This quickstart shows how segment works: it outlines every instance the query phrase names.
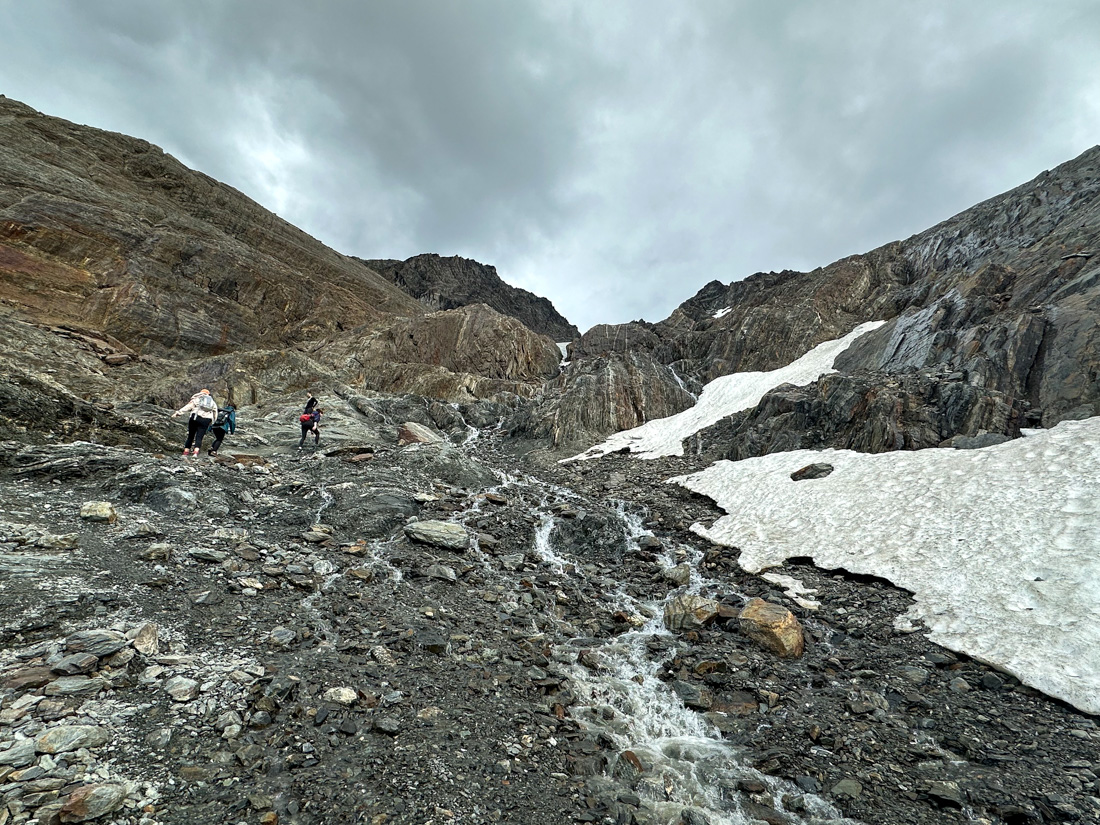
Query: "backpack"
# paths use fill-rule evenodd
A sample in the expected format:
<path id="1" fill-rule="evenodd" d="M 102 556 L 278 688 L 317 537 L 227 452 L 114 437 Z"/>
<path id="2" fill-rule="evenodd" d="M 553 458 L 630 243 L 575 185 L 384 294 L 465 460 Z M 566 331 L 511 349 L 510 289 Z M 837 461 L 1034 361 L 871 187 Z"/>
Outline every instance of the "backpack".
<path id="1" fill-rule="evenodd" d="M 225 409 L 219 411 L 214 424 L 215 427 L 225 427 L 228 423 L 230 412 Z"/>
<path id="2" fill-rule="evenodd" d="M 217 405 L 212 396 L 205 394 L 200 394 L 196 402 L 196 408 L 204 412 L 211 412 L 217 410 Z"/>
<path id="3" fill-rule="evenodd" d="M 312 414 L 308 413 L 304 413 L 299 416 L 299 422 L 302 423 L 312 422 L 313 418 Z"/>

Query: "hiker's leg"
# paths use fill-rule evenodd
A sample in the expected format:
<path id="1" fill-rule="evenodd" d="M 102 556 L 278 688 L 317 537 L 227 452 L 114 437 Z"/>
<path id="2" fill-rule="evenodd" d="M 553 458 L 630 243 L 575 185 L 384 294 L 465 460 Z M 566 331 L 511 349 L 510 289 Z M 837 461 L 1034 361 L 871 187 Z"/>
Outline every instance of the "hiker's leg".
<path id="1" fill-rule="evenodd" d="M 185 449 L 189 449 L 191 448 L 195 438 L 198 426 L 198 420 L 195 416 L 191 416 L 188 421 L 188 433 L 185 445 Z"/>
<path id="2" fill-rule="evenodd" d="M 193 447 L 197 450 L 201 450 L 203 439 L 209 427 L 209 421 L 205 419 L 199 419 L 196 431 L 196 439 Z"/>
<path id="3" fill-rule="evenodd" d="M 219 427 L 214 427 L 211 431 L 215 439 L 211 447 L 211 451 L 217 452 L 221 445 L 226 434 L 226 429 Z"/>

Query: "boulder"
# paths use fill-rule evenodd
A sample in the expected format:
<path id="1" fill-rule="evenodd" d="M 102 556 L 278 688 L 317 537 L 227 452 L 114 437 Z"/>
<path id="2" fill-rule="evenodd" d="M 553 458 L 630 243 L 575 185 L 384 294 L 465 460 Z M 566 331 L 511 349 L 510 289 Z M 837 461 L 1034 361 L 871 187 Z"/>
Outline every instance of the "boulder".
<path id="1" fill-rule="evenodd" d="M 468 532 L 463 526 L 455 523 L 432 520 L 414 522 L 403 529 L 407 537 L 413 541 L 420 543 L 457 551 L 464 551 L 469 547 L 470 539 Z"/>
<path id="2" fill-rule="evenodd" d="M 120 783 L 103 783 L 81 786 L 72 792 L 60 809 L 59 818 L 61 823 L 80 823 L 100 818 L 119 809 L 125 801 L 128 794 L 127 787 Z"/>
<path id="3" fill-rule="evenodd" d="M 718 602 L 701 596 L 690 594 L 684 594 L 669 601 L 666 605 L 664 611 L 664 624 L 672 631 L 687 631 L 699 629 L 714 621 L 718 614 Z"/>
<path id="4" fill-rule="evenodd" d="M 98 501 L 90 501 L 82 504 L 80 510 L 80 518 L 88 521 L 100 523 L 115 523 L 117 519 L 117 513 L 114 507 L 110 502 Z"/>
<path id="5" fill-rule="evenodd" d="M 782 657 L 792 658 L 801 656 L 804 650 L 804 637 L 801 625 L 795 616 L 787 609 L 758 598 L 752 598 L 739 613 L 738 621 L 741 632 L 761 645 Z"/>
<path id="6" fill-rule="evenodd" d="M 38 752 L 53 754 L 65 753 L 83 748 L 97 747 L 107 743 L 111 738 L 109 732 L 104 728 L 92 725 L 65 725 L 46 730 L 35 739 L 35 745 Z"/>
<path id="7" fill-rule="evenodd" d="M 405 422 L 398 428 L 398 446 L 403 446 L 414 443 L 436 444 L 444 440 L 439 434 L 422 425 L 415 422 Z"/>

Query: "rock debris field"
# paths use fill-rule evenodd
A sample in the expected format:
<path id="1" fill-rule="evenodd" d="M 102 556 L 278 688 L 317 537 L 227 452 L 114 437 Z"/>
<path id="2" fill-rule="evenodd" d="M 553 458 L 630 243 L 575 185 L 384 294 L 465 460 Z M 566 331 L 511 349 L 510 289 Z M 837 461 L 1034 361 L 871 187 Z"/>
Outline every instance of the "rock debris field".
<path id="1" fill-rule="evenodd" d="M 797 556 L 762 577 L 741 570 L 736 548 L 714 546 L 689 530 L 723 515 L 709 500 L 665 481 L 704 468 L 689 456 L 637 461 L 618 454 L 587 462 L 538 466 L 509 453 L 507 441 L 454 415 L 448 423 L 416 402 L 387 400 L 376 412 L 335 403 L 320 447 L 298 452 L 292 405 L 241 409 L 241 430 L 214 459 L 95 444 L 0 444 L 0 824 L 94 822 L 134 825 L 216 823 L 711 823 L 1035 823 L 1100 821 L 1100 731 L 1090 716 L 931 642 L 921 628 L 894 629 L 912 598 L 883 580 L 816 569 Z M 440 431 L 441 442 L 397 445 L 404 420 Z M 171 439 L 167 411 L 136 407 L 128 412 Z"/>

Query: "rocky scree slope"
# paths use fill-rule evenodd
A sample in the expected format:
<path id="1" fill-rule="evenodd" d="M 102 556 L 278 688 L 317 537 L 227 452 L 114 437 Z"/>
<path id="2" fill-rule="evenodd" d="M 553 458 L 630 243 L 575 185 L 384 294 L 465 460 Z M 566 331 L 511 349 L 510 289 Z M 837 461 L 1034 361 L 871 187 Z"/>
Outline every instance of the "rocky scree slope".
<path id="1" fill-rule="evenodd" d="M 862 322 L 885 319 L 889 323 L 860 340 L 836 362 L 839 371 L 892 375 L 928 370 L 956 374 L 976 389 L 1025 408 L 1043 426 L 1100 413 L 1100 197 L 1100 146 L 1018 187 L 982 203 L 920 234 L 809 272 L 760 273 L 728 286 L 714 280 L 662 322 L 595 327 L 570 346 L 572 365 L 528 425 L 533 432 L 550 432 L 554 443 L 593 441 L 610 431 L 634 426 L 640 408 L 662 417 L 689 405 L 684 396 L 669 405 L 679 386 L 697 392 L 704 383 L 731 372 L 772 369 L 790 362 L 822 341 L 838 338 Z M 620 391 L 626 356 L 649 363 L 648 372 L 659 377 L 651 389 L 643 383 L 630 392 L 641 401 L 624 406 Z M 584 440 L 554 423 L 561 408 L 585 409 Z"/>
<path id="2" fill-rule="evenodd" d="M 569 342 L 580 336 L 579 330 L 559 314 L 548 299 L 505 283 L 497 274 L 495 267 L 457 256 L 443 257 L 436 254 L 423 254 L 404 260 L 364 260 L 365 264 L 433 310 L 453 309 L 472 304 L 486 304 L 501 313 L 516 318 L 535 333 L 548 336 L 555 342 Z"/>
<path id="3" fill-rule="evenodd" d="M 0 778 L 8 822 L 214 823 L 497 822 L 702 823 L 736 810 L 749 820 L 794 825 L 840 820 L 938 825 L 981 818 L 995 825 L 1091 820 L 1098 814 L 1098 730 L 1093 719 L 892 625 L 910 599 L 885 583 L 792 566 L 807 591 L 797 598 L 780 582 L 745 574 L 727 549 L 703 546 L 687 527 L 718 515 L 710 503 L 662 480 L 701 467 L 698 457 L 641 462 L 618 456 L 530 473 L 486 430 L 471 430 L 479 406 L 426 408 L 414 398 L 334 400 L 321 449 L 295 451 L 294 397 L 242 408 L 242 428 L 217 459 L 181 460 L 142 450 L 97 445 L 5 443 L 0 451 L 0 561 L 7 597 L 0 606 Z M 801 658 L 781 658 L 742 633 L 735 616 L 752 596 L 788 609 L 803 622 L 807 651 Z M 653 689 L 653 706 L 710 727 L 709 758 L 697 760 L 688 736 L 664 756 L 649 738 L 634 690 Z M 715 605 L 710 616 L 676 631 L 631 635 L 688 591 Z M 395 424 L 410 419 L 433 431 L 436 442 L 397 446 Z M 145 428 L 176 439 L 183 427 L 163 410 L 149 412 Z M 685 796 L 699 764 L 711 797 Z M 617 669 L 625 651 L 636 657 L 630 675 Z"/>

